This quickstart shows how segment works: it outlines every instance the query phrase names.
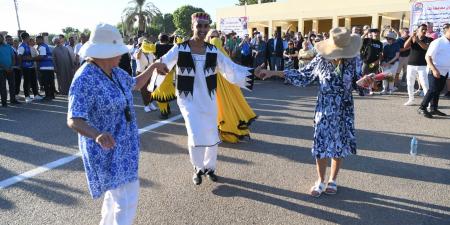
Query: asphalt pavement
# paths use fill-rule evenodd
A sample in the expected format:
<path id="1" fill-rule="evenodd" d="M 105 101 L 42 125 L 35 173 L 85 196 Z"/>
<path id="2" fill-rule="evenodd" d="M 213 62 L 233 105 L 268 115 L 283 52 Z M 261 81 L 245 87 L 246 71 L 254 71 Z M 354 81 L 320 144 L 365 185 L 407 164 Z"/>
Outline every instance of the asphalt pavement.
<path id="1" fill-rule="evenodd" d="M 338 194 L 333 196 L 324 195 L 317 199 L 309 196 L 309 190 L 316 179 L 315 163 L 310 151 L 313 137 L 313 118 L 317 87 L 298 88 L 285 85 L 280 80 L 256 81 L 254 92 L 245 92 L 248 101 L 259 117 L 251 127 L 251 139 L 238 144 L 220 144 L 218 168 L 219 182 L 213 183 L 207 180 L 199 186 L 192 185 L 191 179 L 193 170 L 188 157 L 186 132 L 183 120 L 179 119 L 141 134 L 140 177 L 141 185 L 139 203 L 135 224 L 306 224 L 320 224 L 427 225 L 450 224 L 450 117 L 427 119 L 417 114 L 417 106 L 409 107 L 402 105 L 407 99 L 406 93 L 402 92 L 387 96 L 379 95 L 362 97 L 355 95 L 355 102 L 358 154 L 345 159 L 338 180 Z M 92 200 L 88 192 L 82 161 L 78 158 L 50 170 L 38 173 L 0 190 L 0 224 L 32 225 L 53 224 L 99 224 L 102 199 Z M 67 100 L 59 96 L 54 102 L 37 102 L 0 109 L 0 182 L 30 171 L 34 171 L 44 165 L 78 153 L 77 135 L 66 126 Z M 139 129 L 160 122 L 157 112 L 145 113 L 137 92 L 135 98 Z M 411 137 L 419 139 L 418 156 L 414 157 L 409 154 Z M 440 109 L 450 115 L 450 100 L 442 98 Z M 176 104 L 171 102 L 173 116 L 180 115 Z"/>

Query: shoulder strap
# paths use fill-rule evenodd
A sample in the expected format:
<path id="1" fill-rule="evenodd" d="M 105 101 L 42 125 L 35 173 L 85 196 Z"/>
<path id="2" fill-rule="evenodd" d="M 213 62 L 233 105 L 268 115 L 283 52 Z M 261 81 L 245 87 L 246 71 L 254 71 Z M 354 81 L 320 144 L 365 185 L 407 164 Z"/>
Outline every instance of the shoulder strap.
<path id="1" fill-rule="evenodd" d="M 147 54 L 143 53 L 144 56 L 146 57 L 148 65 L 150 63 L 149 60 L 149 58 Z"/>

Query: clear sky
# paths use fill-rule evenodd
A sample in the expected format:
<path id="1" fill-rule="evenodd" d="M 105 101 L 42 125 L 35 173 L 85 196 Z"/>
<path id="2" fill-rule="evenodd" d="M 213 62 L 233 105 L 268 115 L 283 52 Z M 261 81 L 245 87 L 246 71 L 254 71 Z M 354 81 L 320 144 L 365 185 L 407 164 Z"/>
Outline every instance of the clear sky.
<path id="1" fill-rule="evenodd" d="M 121 15 L 129 0 L 18 0 L 18 9 L 21 28 L 26 30 L 31 34 L 36 34 L 41 32 L 58 33 L 62 33 L 61 29 L 65 27 L 70 26 L 82 30 L 86 28 L 92 29 L 97 23 L 102 22 L 109 23 L 115 25 L 121 21 Z M 151 0 L 159 8 L 162 13 L 173 13 L 174 10 L 183 5 L 190 5 L 202 8 L 211 15 L 212 19 L 215 21 L 216 9 L 235 5 L 239 0 Z M 15 34 L 18 28 L 16 18 L 13 0 L 0 0 L 0 31 L 7 31 L 11 34 Z"/>

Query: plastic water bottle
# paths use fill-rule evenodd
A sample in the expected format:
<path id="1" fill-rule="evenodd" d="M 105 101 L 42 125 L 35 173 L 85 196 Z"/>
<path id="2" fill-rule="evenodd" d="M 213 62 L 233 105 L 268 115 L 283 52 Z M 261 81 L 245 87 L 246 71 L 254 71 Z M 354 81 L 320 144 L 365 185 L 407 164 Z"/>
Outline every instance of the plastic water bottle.
<path id="1" fill-rule="evenodd" d="M 417 154 L 418 141 L 416 137 L 413 137 L 411 141 L 410 148 L 410 155 L 414 156 L 418 155 Z"/>

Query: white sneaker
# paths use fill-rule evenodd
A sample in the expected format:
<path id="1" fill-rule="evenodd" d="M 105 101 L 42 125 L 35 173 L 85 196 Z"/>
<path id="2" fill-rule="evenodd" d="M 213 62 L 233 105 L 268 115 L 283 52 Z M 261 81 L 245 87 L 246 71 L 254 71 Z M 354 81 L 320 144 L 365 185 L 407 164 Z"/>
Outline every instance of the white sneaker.
<path id="1" fill-rule="evenodd" d="M 405 104 L 404 102 L 404 106 L 414 106 L 414 101 L 412 100 L 408 100 Z"/>
<path id="2" fill-rule="evenodd" d="M 374 94 L 374 92 L 370 91 L 368 95 L 371 96 L 375 95 Z"/>
<path id="3" fill-rule="evenodd" d="M 380 94 L 384 95 L 388 93 L 387 92 L 385 89 L 381 91 Z"/>
<path id="4" fill-rule="evenodd" d="M 41 100 L 44 98 L 38 95 L 36 95 L 35 97 L 34 95 L 34 100 Z"/>
<path id="5" fill-rule="evenodd" d="M 25 102 L 27 103 L 31 103 L 32 101 L 33 100 L 29 97 L 25 97 Z"/>
<path id="6" fill-rule="evenodd" d="M 158 109 L 157 107 L 153 102 L 149 104 L 150 109 L 153 111 L 159 110 Z"/>
<path id="7" fill-rule="evenodd" d="M 395 92 L 399 89 L 397 87 L 393 87 L 391 91 L 391 92 Z"/>
<path id="8" fill-rule="evenodd" d="M 149 105 L 148 105 L 144 107 L 144 111 L 147 112 L 147 113 L 152 111 L 152 110 Z"/>

